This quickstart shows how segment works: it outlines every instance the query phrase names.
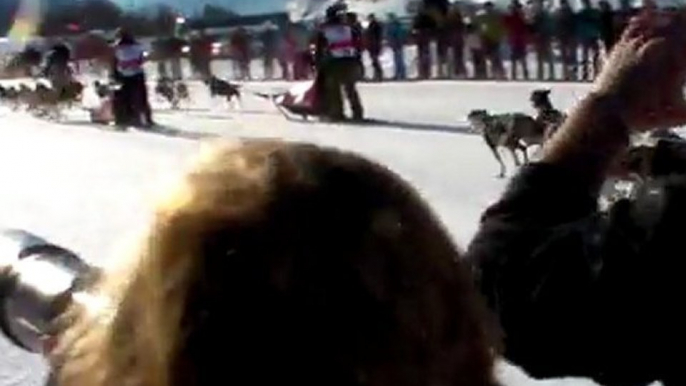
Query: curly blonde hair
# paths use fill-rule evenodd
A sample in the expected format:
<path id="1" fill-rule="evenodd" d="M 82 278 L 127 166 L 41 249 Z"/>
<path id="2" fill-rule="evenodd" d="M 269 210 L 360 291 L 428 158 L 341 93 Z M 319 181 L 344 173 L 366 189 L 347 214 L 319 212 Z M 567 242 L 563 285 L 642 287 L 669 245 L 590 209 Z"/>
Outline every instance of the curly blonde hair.
<path id="1" fill-rule="evenodd" d="M 65 386 L 203 386 L 220 382 L 261 385 L 276 384 L 357 386 L 493 385 L 494 342 L 485 313 L 466 268 L 460 263 L 458 249 L 429 208 L 411 187 L 388 169 L 352 154 L 305 144 L 289 144 L 272 141 L 253 141 L 238 147 L 220 147 L 196 166 L 173 195 L 159 207 L 152 226 L 138 255 L 125 273 L 109 275 L 96 290 L 110 301 L 110 314 L 77 312 L 62 337 L 56 357 L 59 383 Z"/>

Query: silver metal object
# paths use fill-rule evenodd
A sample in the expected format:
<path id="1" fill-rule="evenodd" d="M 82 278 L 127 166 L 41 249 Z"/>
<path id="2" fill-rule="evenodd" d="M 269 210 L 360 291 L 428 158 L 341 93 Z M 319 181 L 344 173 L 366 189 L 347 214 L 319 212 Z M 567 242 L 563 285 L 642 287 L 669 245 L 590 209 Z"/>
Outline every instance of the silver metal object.
<path id="1" fill-rule="evenodd" d="M 41 238 L 21 230 L 0 230 L 0 330 L 17 345 L 30 352 L 43 353 L 45 338 L 53 334 L 53 323 L 56 317 L 63 313 L 73 300 L 74 296 L 86 287 L 86 281 L 91 279 L 96 270 L 70 251 L 52 244 Z"/>

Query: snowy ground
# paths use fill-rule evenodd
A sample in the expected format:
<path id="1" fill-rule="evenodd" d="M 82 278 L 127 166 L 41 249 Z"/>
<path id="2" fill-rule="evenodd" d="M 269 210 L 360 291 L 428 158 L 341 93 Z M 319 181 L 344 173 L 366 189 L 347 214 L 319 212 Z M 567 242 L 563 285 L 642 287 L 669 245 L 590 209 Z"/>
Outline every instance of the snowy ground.
<path id="1" fill-rule="evenodd" d="M 123 133 L 100 129 L 88 124 L 84 113 L 74 112 L 61 124 L 44 122 L 24 115 L 5 111 L 0 112 L 0 176 L 5 182 L 0 191 L 0 221 L 3 225 L 28 229 L 80 253 L 89 260 L 102 264 L 115 261 L 124 239 L 146 220 L 150 205 L 166 179 L 179 173 L 187 159 L 199 148 L 202 139 L 220 136 L 231 138 L 272 137 L 311 142 L 353 150 L 386 164 L 412 182 L 431 203 L 461 246 L 465 246 L 475 231 L 480 212 L 500 194 L 506 181 L 494 178 L 499 168 L 480 138 L 465 131 L 465 117 L 470 109 L 487 108 L 493 111 L 529 111 L 528 93 L 539 85 L 527 83 L 424 82 L 362 85 L 362 96 L 369 116 L 384 122 L 368 126 L 355 126 L 288 122 L 267 102 L 246 96 L 240 109 L 232 110 L 209 98 L 199 84 L 194 86 L 195 104 L 186 112 L 172 112 L 159 103 L 156 120 L 168 130 L 163 134 L 135 132 Z M 46 369 L 40 358 L 19 352 L 0 338 L 0 385 L 40 385 Z M 566 109 L 585 93 L 586 85 L 554 84 L 552 98 L 557 107 Z M 505 384 L 511 386 L 538 384 L 510 366 L 503 366 L 500 371 Z M 584 380 L 555 380 L 542 383 L 546 385 L 590 385 Z M 274 83 L 246 84 L 245 89 L 275 89 L 285 85 Z"/>

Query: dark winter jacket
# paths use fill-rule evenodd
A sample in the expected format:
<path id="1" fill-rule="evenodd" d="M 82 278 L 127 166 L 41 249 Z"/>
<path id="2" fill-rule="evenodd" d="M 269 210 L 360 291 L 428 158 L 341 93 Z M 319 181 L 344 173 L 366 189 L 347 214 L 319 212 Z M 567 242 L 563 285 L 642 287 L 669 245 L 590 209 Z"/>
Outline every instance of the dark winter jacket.
<path id="1" fill-rule="evenodd" d="M 619 200 L 607 214 L 597 209 L 598 194 L 591 180 L 555 166 L 540 163 L 526 166 L 512 182 L 503 197 L 483 214 L 481 227 L 468 252 L 478 284 L 492 309 L 497 314 L 505 335 L 505 357 L 536 377 L 584 376 L 593 378 L 605 385 L 646 384 L 656 379 L 683 377 L 680 364 L 671 351 L 685 343 L 682 308 L 684 260 L 683 231 L 686 220 L 686 176 L 661 179 L 643 190 L 635 200 Z M 676 384 L 684 384 L 680 378 Z"/>
<path id="2" fill-rule="evenodd" d="M 382 50 L 383 42 L 383 29 L 382 24 L 375 20 L 370 22 L 366 30 L 365 36 L 366 48 L 372 56 L 378 56 Z"/>
<path id="3" fill-rule="evenodd" d="M 614 45 L 616 41 L 615 20 L 616 16 L 614 11 L 607 4 L 606 8 L 601 8 L 600 13 L 600 35 L 606 50 L 609 51 Z"/>
<path id="4" fill-rule="evenodd" d="M 566 44 L 573 41 L 575 37 L 576 33 L 576 15 L 573 10 L 569 7 L 562 7 L 557 10 L 555 15 L 556 37 L 562 42 Z"/>

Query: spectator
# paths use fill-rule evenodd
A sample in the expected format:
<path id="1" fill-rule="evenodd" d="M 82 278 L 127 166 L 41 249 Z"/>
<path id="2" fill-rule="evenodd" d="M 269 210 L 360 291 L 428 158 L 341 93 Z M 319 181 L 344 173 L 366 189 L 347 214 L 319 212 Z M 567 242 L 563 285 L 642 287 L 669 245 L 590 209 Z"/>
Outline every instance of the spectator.
<path id="1" fill-rule="evenodd" d="M 263 48 L 264 74 L 266 79 L 274 79 L 274 62 L 277 56 L 279 37 L 279 28 L 269 20 L 265 25 L 260 37 Z"/>
<path id="2" fill-rule="evenodd" d="M 554 58 L 552 44 L 552 37 L 554 33 L 553 21 L 549 11 L 546 6 L 544 0 L 534 0 L 533 5 L 531 22 L 534 42 L 534 48 L 536 53 L 537 69 L 537 80 L 543 80 L 545 76 L 545 69 L 547 66 L 547 80 L 555 80 Z"/>
<path id="3" fill-rule="evenodd" d="M 293 80 L 293 74 L 292 70 L 295 59 L 295 43 L 290 33 L 290 26 L 286 32 L 277 38 L 278 40 L 277 55 L 279 64 L 281 71 L 281 75 L 284 80 Z"/>
<path id="4" fill-rule="evenodd" d="M 250 68 L 250 61 L 251 57 L 250 48 L 250 38 L 246 29 L 242 27 L 238 27 L 231 35 L 231 49 L 238 72 L 238 78 L 242 80 L 249 80 L 252 78 Z"/>
<path id="5" fill-rule="evenodd" d="M 454 5 L 448 14 L 446 26 L 449 38 L 449 43 L 452 53 L 452 75 L 459 78 L 462 78 L 466 76 L 466 71 L 464 55 L 465 47 L 465 27 L 464 18 L 458 5 Z"/>
<path id="6" fill-rule="evenodd" d="M 349 12 L 346 14 L 349 24 L 352 28 L 355 49 L 357 54 L 356 58 L 358 63 L 359 72 L 358 77 L 361 80 L 365 78 L 365 69 L 362 58 L 362 54 L 365 48 L 364 37 L 364 29 L 360 21 L 359 22 L 358 14 L 354 12 Z"/>
<path id="7" fill-rule="evenodd" d="M 394 80 L 403 80 L 407 78 L 407 74 L 404 51 L 407 38 L 407 32 L 402 24 L 395 14 L 391 13 L 388 18 L 389 20 L 386 29 L 386 33 L 387 41 L 393 53 L 394 69 Z"/>
<path id="8" fill-rule="evenodd" d="M 44 67 L 42 71 L 43 75 L 49 79 L 53 90 L 55 90 L 60 98 L 67 96 L 69 86 L 75 81 L 73 71 L 70 66 L 70 62 L 72 58 L 72 50 L 64 43 L 55 43 L 46 56 Z"/>
<path id="9" fill-rule="evenodd" d="M 199 75 L 202 79 L 206 79 L 210 77 L 212 72 L 211 71 L 212 49 L 213 40 L 201 30 L 198 36 L 190 41 L 190 56 L 192 65 L 195 73 Z"/>
<path id="10" fill-rule="evenodd" d="M 568 0 L 560 0 L 560 5 L 555 16 L 556 34 L 560 47 L 563 65 L 563 80 L 577 80 L 575 75 L 577 68 L 577 51 L 576 28 L 576 15 L 569 4 Z"/>
<path id="11" fill-rule="evenodd" d="M 184 54 L 183 49 L 188 43 L 187 41 L 175 36 L 168 39 L 165 44 L 168 46 L 168 59 L 170 64 L 172 79 L 179 81 L 184 79 L 183 69 L 182 65 L 181 60 Z"/>
<path id="12" fill-rule="evenodd" d="M 659 380 L 666 386 L 686 384 L 680 349 L 686 343 L 685 318 L 681 308 L 683 293 L 683 225 L 686 218 L 686 179 L 683 173 L 655 179 L 634 199 L 620 200 L 606 213 L 599 212 L 597 203 L 601 184 L 617 165 L 617 159 L 626 152 L 631 134 L 685 125 L 686 105 L 683 95 L 686 54 L 683 49 L 686 30 L 683 14 L 679 13 L 672 21 L 673 28 L 658 29 L 654 19 L 647 15 L 630 23 L 631 33 L 620 38 L 590 93 L 572 112 L 563 125 L 543 149 L 542 161 L 525 167 L 515 179 L 500 200 L 484 214 L 480 230 L 469 248 L 468 260 L 474 263 L 479 283 L 493 309 L 498 313 L 505 337 L 506 358 L 536 378 L 568 376 L 589 377 L 606 386 L 645 385 Z M 683 151 L 670 164 L 684 169 Z"/>
<path id="13" fill-rule="evenodd" d="M 519 64 L 522 69 L 523 80 L 529 78 L 527 58 L 527 43 L 529 30 L 529 26 L 526 20 L 521 3 L 517 0 L 513 0 L 510 6 L 509 11 L 504 18 L 504 23 L 508 33 L 509 45 L 511 56 L 511 80 L 517 79 L 517 68 Z"/>
<path id="14" fill-rule="evenodd" d="M 466 30 L 465 44 L 471 58 L 473 71 L 473 79 L 487 79 L 487 73 L 485 55 L 483 48 L 482 37 L 478 28 L 474 24 L 470 23 L 466 25 L 465 32 Z"/>
<path id="15" fill-rule="evenodd" d="M 152 46 L 154 57 L 156 61 L 157 73 L 158 78 L 171 78 L 169 74 L 169 70 L 168 61 L 171 55 L 170 50 L 170 46 L 168 43 L 168 39 L 158 38 L 153 41 Z"/>
<path id="16" fill-rule="evenodd" d="M 590 0 L 582 0 L 582 10 L 577 14 L 576 21 L 577 25 L 576 30 L 582 51 L 582 68 L 581 79 L 589 81 L 592 80 L 599 67 L 599 47 L 598 43 L 600 36 L 600 14 L 598 10 L 593 7 Z"/>
<path id="17" fill-rule="evenodd" d="M 449 53 L 450 45 L 450 32 L 448 26 L 447 14 L 442 14 L 437 12 L 433 12 L 432 15 L 435 21 L 435 28 L 433 33 L 436 44 L 437 77 L 444 79 L 449 77 L 450 67 Z"/>
<path id="18" fill-rule="evenodd" d="M 494 5 L 491 1 L 487 1 L 484 5 L 484 9 L 477 15 L 477 21 L 482 37 L 482 41 L 484 52 L 490 64 L 490 74 L 492 78 L 499 79 L 505 79 L 504 69 L 501 56 L 502 42 L 505 35 L 505 29 L 503 23 L 503 19 L 500 13 L 496 10 Z"/>
<path id="19" fill-rule="evenodd" d="M 368 16 L 368 25 L 365 34 L 365 38 L 366 48 L 372 64 L 373 70 L 373 79 L 376 81 L 383 81 L 383 70 L 380 63 L 380 57 L 383 46 L 383 27 L 379 21 L 378 21 L 373 13 Z"/>
<path id="20" fill-rule="evenodd" d="M 294 23 L 290 25 L 289 32 L 290 39 L 293 43 L 295 52 L 295 58 L 293 74 L 295 80 L 300 80 L 309 79 L 311 72 L 311 66 L 310 37 L 310 33 L 304 25 L 300 23 Z"/>
<path id="21" fill-rule="evenodd" d="M 418 59 L 418 75 L 419 79 L 429 79 L 431 76 L 431 69 L 432 65 L 430 47 L 432 34 L 435 28 L 435 22 L 427 10 L 423 9 L 418 12 L 418 13 L 414 20 L 413 27 L 414 39 L 417 46 Z"/>
<path id="22" fill-rule="evenodd" d="M 486 314 L 456 247 L 435 214 L 412 187 L 384 167 L 348 153 L 301 144 L 272 143 L 263 141 L 218 149 L 205 156 L 157 211 L 138 253 L 120 271 L 107 273 L 94 292 L 104 298 L 102 309 L 72 310 L 65 318 L 73 321 L 61 337 L 53 359 L 58 386 L 213 386 L 219 381 L 242 385 L 430 386 L 435 385 L 493 386 L 494 340 Z"/>
<path id="23" fill-rule="evenodd" d="M 616 17 L 615 13 L 610 3 L 606 0 L 602 0 L 599 2 L 600 14 L 599 16 L 600 20 L 600 34 L 606 54 L 610 52 L 615 43 L 616 39 L 615 23 Z"/>

